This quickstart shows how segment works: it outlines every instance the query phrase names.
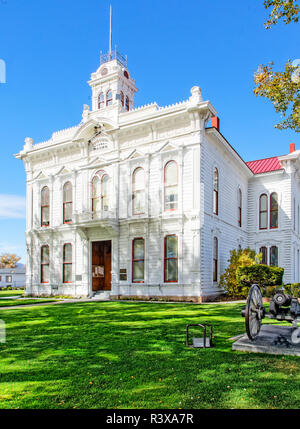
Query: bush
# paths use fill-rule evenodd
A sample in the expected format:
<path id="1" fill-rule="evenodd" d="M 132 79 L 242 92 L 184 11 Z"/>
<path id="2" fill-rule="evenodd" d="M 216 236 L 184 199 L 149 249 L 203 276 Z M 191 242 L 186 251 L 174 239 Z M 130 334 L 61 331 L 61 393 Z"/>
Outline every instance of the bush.
<path id="1" fill-rule="evenodd" d="M 295 283 L 291 284 L 285 284 L 284 287 L 285 292 L 293 297 L 298 298 L 300 298 L 300 283 Z"/>
<path id="2" fill-rule="evenodd" d="M 252 284 L 257 284 L 264 290 L 273 286 L 281 286 L 284 272 L 284 269 L 279 267 L 263 265 L 264 264 L 256 264 L 251 266 L 238 267 L 236 275 L 237 281 L 241 289 L 244 296 L 246 297 L 250 288 Z"/>
<path id="3" fill-rule="evenodd" d="M 225 271 L 220 277 L 220 284 L 226 292 L 228 297 L 243 297 L 242 290 L 237 281 L 236 274 L 237 268 L 241 266 L 250 266 L 255 264 L 255 260 L 256 256 L 255 251 L 248 248 L 245 249 L 235 249 L 230 252 L 230 259 L 228 260 L 229 264 L 227 269 Z"/>

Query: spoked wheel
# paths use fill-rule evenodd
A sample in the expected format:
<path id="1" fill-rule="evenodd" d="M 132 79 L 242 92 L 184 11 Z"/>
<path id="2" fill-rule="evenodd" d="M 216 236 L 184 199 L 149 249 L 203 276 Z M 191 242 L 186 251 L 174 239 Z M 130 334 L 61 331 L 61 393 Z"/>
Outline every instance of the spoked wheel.
<path id="1" fill-rule="evenodd" d="M 262 301 L 262 295 L 260 289 L 257 285 L 252 285 L 249 291 L 245 313 L 245 319 L 246 331 L 249 339 L 254 340 L 259 333 L 261 326 L 261 321 L 265 314 L 265 310 Z"/>

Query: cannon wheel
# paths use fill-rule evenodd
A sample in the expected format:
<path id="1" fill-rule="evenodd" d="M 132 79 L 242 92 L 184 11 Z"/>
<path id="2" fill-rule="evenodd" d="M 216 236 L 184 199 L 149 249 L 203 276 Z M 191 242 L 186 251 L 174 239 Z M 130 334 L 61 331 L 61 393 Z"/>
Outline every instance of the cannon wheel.
<path id="1" fill-rule="evenodd" d="M 261 321 L 264 316 L 264 309 L 262 301 L 262 296 L 259 286 L 254 284 L 251 287 L 249 291 L 245 312 L 245 319 L 246 331 L 249 339 L 254 340 L 259 333 L 261 326 Z"/>

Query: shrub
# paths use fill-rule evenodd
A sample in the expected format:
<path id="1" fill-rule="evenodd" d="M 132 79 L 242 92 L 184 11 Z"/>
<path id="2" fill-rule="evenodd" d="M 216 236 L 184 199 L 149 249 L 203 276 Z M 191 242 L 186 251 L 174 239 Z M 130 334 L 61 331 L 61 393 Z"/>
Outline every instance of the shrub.
<path id="1" fill-rule="evenodd" d="M 291 284 L 285 284 L 284 287 L 285 292 L 290 295 L 296 298 L 300 298 L 300 283 L 295 283 Z"/>
<path id="2" fill-rule="evenodd" d="M 228 260 L 229 264 L 227 269 L 225 271 L 220 277 L 220 284 L 226 292 L 228 297 L 243 297 L 242 290 L 237 281 L 236 275 L 236 271 L 238 267 L 243 266 L 250 266 L 255 264 L 255 260 L 256 256 L 255 251 L 249 248 L 244 249 L 235 249 L 230 251 L 230 259 Z"/>
<path id="3" fill-rule="evenodd" d="M 277 286 L 277 287 L 282 285 L 282 280 L 284 272 L 284 269 L 279 267 L 263 265 L 264 264 L 256 264 L 251 266 L 238 267 L 236 275 L 237 281 L 241 289 L 244 296 L 246 296 L 252 284 L 258 284 L 264 290 L 273 286 Z"/>

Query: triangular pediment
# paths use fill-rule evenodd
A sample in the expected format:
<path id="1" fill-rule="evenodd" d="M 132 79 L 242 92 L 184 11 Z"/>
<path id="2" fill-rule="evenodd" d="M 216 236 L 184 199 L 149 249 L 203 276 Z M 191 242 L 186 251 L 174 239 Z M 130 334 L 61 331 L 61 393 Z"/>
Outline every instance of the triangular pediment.
<path id="1" fill-rule="evenodd" d="M 47 178 L 47 176 L 42 172 L 44 171 L 40 171 L 34 178 L 36 180 L 48 179 Z"/>
<path id="2" fill-rule="evenodd" d="M 60 168 L 56 174 L 57 175 L 62 175 L 69 174 L 72 172 L 66 167 L 64 166 Z"/>
<path id="3" fill-rule="evenodd" d="M 133 150 L 127 158 L 128 159 L 134 159 L 138 158 L 145 157 L 145 154 L 137 150 L 134 150 L 134 152 Z"/>
<path id="4" fill-rule="evenodd" d="M 90 166 L 94 166 L 103 165 L 107 164 L 107 160 L 101 157 L 96 157 L 91 160 L 90 161 L 87 165 Z"/>
<path id="5" fill-rule="evenodd" d="M 164 152 L 178 150 L 178 147 L 177 147 L 171 143 L 169 142 L 164 143 L 159 149 L 158 152 Z"/>

